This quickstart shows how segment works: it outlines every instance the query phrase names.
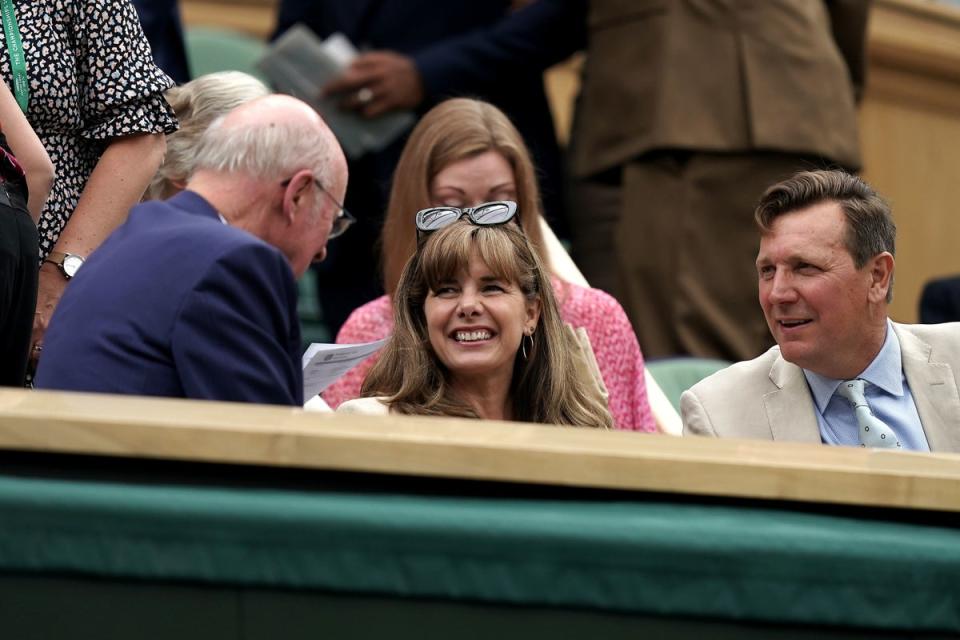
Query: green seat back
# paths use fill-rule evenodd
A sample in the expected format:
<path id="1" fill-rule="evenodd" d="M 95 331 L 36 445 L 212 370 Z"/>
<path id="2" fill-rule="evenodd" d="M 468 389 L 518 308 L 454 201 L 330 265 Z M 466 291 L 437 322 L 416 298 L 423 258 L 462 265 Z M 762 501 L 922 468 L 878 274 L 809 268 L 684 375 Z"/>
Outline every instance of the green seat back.
<path id="1" fill-rule="evenodd" d="M 243 33 L 227 29 L 206 27 L 191 27 L 186 30 L 185 36 L 187 53 L 192 78 L 214 72 L 232 70 L 241 71 L 265 81 L 263 74 L 256 68 L 255 64 L 265 52 L 267 45 L 259 39 Z"/>
<path id="2" fill-rule="evenodd" d="M 316 274 L 312 269 L 308 269 L 298 281 L 299 296 L 298 301 L 298 313 L 301 325 L 301 339 L 304 350 L 312 342 L 328 343 L 333 341 L 333 336 L 324 322 L 317 294 Z"/>
<path id="3" fill-rule="evenodd" d="M 692 357 L 674 357 L 647 361 L 646 366 L 676 410 L 680 411 L 680 398 L 682 393 L 704 378 L 719 370 L 729 366 L 730 362 L 724 360 Z"/>

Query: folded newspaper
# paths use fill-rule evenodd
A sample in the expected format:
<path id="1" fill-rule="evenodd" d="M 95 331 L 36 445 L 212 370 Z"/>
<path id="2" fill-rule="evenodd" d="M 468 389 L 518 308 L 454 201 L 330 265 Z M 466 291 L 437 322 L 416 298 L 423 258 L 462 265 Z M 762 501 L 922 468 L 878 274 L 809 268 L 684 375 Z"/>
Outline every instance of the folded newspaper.
<path id="1" fill-rule="evenodd" d="M 356 344 L 334 344 L 312 343 L 302 356 L 302 361 L 304 384 L 304 400 L 308 401 L 342 376 L 348 371 L 381 348 L 385 344 L 386 338 L 375 342 Z"/>
<path id="2" fill-rule="evenodd" d="M 348 157 L 357 159 L 370 152 L 382 149 L 413 126 L 415 118 L 411 111 L 396 111 L 372 119 L 339 109 L 340 96 L 322 97 L 322 87 L 343 72 L 358 54 L 357 50 L 344 35 L 337 33 L 323 41 L 307 26 L 297 23 L 273 43 L 257 65 L 269 79 L 277 91 L 295 96 L 312 105 L 321 115 L 333 131 Z"/>

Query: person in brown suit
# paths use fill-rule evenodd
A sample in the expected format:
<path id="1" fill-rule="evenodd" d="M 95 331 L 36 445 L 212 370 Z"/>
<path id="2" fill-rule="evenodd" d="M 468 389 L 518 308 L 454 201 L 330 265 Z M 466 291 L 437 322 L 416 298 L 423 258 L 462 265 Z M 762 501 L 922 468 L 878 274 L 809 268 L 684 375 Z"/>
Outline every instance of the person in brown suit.
<path id="1" fill-rule="evenodd" d="M 773 343 L 762 316 L 757 310 L 754 258 L 758 247 L 751 213 L 764 188 L 798 170 L 836 166 L 855 171 L 860 166 L 855 101 L 864 76 L 864 44 L 869 0 L 590 0 L 587 53 L 571 144 L 571 170 L 582 186 L 571 208 L 575 255 L 588 280 L 617 296 L 628 312 L 647 356 L 689 354 L 739 360 L 755 357 Z"/>

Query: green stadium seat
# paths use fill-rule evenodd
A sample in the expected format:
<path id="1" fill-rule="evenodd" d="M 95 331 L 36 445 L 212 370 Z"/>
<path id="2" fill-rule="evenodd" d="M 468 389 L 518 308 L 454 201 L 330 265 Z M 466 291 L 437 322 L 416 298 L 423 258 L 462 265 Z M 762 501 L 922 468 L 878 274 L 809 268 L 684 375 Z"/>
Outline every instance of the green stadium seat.
<path id="1" fill-rule="evenodd" d="M 266 82 L 265 78 L 255 65 L 267 48 L 266 43 L 252 36 L 240 32 L 222 28 L 202 27 L 191 27 L 186 30 L 185 35 L 187 53 L 191 76 L 196 77 L 213 72 L 232 70 L 245 72 Z"/>
<path id="2" fill-rule="evenodd" d="M 719 370 L 729 366 L 730 362 L 724 360 L 692 357 L 675 357 L 646 361 L 646 367 L 678 412 L 680 408 L 680 398 L 682 393 L 704 378 Z"/>
<path id="3" fill-rule="evenodd" d="M 332 342 L 334 337 L 324 322 L 317 294 L 316 275 L 312 269 L 308 269 L 298 282 L 299 297 L 298 306 L 298 313 L 301 325 L 301 339 L 304 351 L 312 342 L 328 343 Z"/>

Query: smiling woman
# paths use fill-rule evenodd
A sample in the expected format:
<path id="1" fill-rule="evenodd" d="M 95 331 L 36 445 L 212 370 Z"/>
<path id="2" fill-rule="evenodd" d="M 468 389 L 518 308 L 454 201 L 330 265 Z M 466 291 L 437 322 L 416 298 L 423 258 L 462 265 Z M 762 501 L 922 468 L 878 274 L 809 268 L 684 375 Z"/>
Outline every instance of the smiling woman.
<path id="1" fill-rule="evenodd" d="M 422 237 L 417 251 L 404 268 L 394 298 L 395 330 L 381 356 L 364 381 L 363 398 L 342 403 L 339 411 L 440 415 L 610 428 L 613 424 L 600 378 L 590 351 L 561 320 L 550 281 L 535 251 L 512 217 L 493 224 L 477 223 L 467 210 L 460 219 Z"/>
<path id="2" fill-rule="evenodd" d="M 425 230 L 411 223 L 411 214 L 426 207 L 435 207 L 435 218 L 421 220 L 425 227 L 448 218 L 449 208 L 473 207 L 473 217 L 489 221 L 500 218 L 498 209 L 479 210 L 481 205 L 495 200 L 516 202 L 515 218 L 545 266 L 562 321 L 585 334 L 595 355 L 604 387 L 609 391 L 608 406 L 617 429 L 652 431 L 657 429 L 648 404 L 643 355 L 625 311 L 616 300 L 606 293 L 569 279 L 569 258 L 557 242 L 554 249 L 543 233 L 549 230 L 543 218 L 535 166 L 520 134 L 504 113 L 492 105 L 474 99 L 456 98 L 444 101 L 429 111 L 412 131 L 397 165 L 381 239 L 384 286 L 388 294 L 373 300 L 355 310 L 337 335 L 337 342 L 345 344 L 371 342 L 388 337 L 394 329 L 393 298 L 405 265 L 417 249 L 418 234 Z M 379 357 L 375 354 L 348 372 L 322 393 L 331 408 L 360 395 L 363 381 Z"/>
<path id="3" fill-rule="evenodd" d="M 480 398 L 496 397 L 500 389 L 509 389 L 514 362 L 522 338 L 533 335 L 539 315 L 539 299 L 533 292 L 529 294 L 504 276 L 494 274 L 483 260 L 474 251 L 467 266 L 436 284 L 427 296 L 424 308 L 430 342 L 439 360 L 451 371 L 453 380 L 462 395 L 476 395 Z"/>

